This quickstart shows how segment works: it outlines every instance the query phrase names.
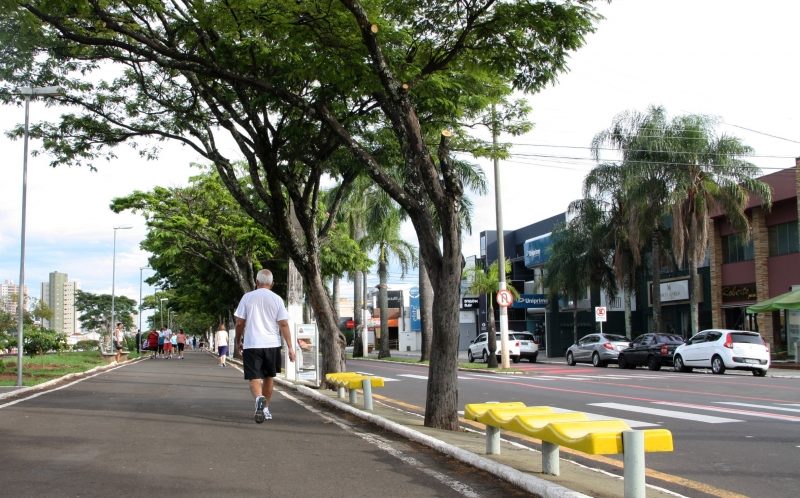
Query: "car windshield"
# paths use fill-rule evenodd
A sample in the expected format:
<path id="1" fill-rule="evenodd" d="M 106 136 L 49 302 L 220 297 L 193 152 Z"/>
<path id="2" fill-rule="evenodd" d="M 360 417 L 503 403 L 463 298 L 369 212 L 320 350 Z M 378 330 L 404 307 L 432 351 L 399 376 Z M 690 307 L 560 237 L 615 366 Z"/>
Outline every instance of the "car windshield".
<path id="1" fill-rule="evenodd" d="M 608 341 L 619 342 L 626 342 L 630 340 L 625 337 L 625 336 L 610 334 L 604 334 L 603 337 L 605 337 Z"/>
<path id="2" fill-rule="evenodd" d="M 737 343 L 741 343 L 762 344 L 761 338 L 759 334 L 751 333 L 731 333 L 732 342 Z"/>

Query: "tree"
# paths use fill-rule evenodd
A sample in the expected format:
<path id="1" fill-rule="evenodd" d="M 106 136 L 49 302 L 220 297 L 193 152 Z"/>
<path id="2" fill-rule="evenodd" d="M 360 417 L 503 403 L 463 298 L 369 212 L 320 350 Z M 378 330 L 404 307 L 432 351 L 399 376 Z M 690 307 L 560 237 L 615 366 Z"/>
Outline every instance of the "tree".
<path id="1" fill-rule="evenodd" d="M 32 126 L 33 136 L 46 136 L 44 145 L 57 154 L 57 162 L 79 164 L 105 152 L 105 147 L 146 136 L 180 141 L 213 163 L 233 196 L 257 222 L 271 232 L 300 272 L 320 326 L 324 371 L 338 371 L 344 368 L 332 304 L 325 291 L 317 254 L 335 216 L 317 226 L 318 195 L 322 178 L 332 178 L 347 187 L 360 172 L 366 174 L 400 205 L 414 225 L 434 291 L 434 323 L 425 425 L 454 430 L 458 429 L 457 404 L 458 291 L 462 265 L 460 209 L 464 190 L 452 167 L 451 152 L 474 115 L 483 111 L 498 88 L 539 91 L 565 69 L 568 52 L 580 47 L 598 17 L 590 0 L 550 2 L 478 0 L 460 4 L 447 0 L 377 1 L 215 0 L 182 4 L 171 2 L 55 2 L 43 1 L 0 3 L 1 78 L 13 85 L 63 84 L 71 94 L 60 99 L 85 112 L 63 116 L 57 127 Z M 253 192 L 245 191 L 217 136 L 226 132 L 246 160 Z M 372 137 L 382 130 L 393 138 L 392 149 L 402 160 L 400 181 L 388 173 L 399 163 L 382 163 Z M 119 66 L 113 79 L 97 82 L 98 67 Z M 345 168 L 335 155 L 343 148 L 359 169 Z"/>
<path id="2" fill-rule="evenodd" d="M 94 294 L 76 289 L 75 309 L 80 313 L 78 317 L 82 329 L 99 333 L 104 337 L 110 339 L 113 327 L 111 314 L 112 302 L 112 296 L 108 294 Z M 114 302 L 115 320 L 123 323 L 123 330 L 129 330 L 134 328 L 132 316 L 137 314 L 136 302 L 124 296 L 114 296 Z"/>
<path id="3" fill-rule="evenodd" d="M 487 344 L 489 351 L 489 356 L 487 360 L 487 368 L 498 368 L 496 351 L 497 350 L 494 314 L 494 294 L 498 293 L 500 280 L 499 265 L 498 261 L 494 261 L 487 270 L 477 265 L 465 269 L 463 276 L 469 282 L 469 292 L 472 294 L 482 294 L 486 296 L 487 310 L 487 321 L 488 331 Z M 506 275 L 510 274 L 511 270 L 511 260 L 505 260 L 504 269 Z M 519 296 L 519 292 L 510 284 L 505 287 L 512 293 L 515 298 Z"/>

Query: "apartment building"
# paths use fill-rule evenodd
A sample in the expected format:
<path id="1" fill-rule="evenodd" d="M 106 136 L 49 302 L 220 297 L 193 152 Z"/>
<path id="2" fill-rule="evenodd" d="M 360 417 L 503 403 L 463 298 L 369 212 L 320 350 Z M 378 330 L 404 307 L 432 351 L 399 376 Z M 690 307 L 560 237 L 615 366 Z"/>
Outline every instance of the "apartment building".
<path id="1" fill-rule="evenodd" d="M 43 320 L 43 327 L 70 335 L 74 334 L 77 330 L 77 319 L 75 307 L 75 296 L 78 286 L 76 282 L 69 281 L 67 273 L 51 272 L 49 275 L 49 281 L 41 284 L 41 299 L 49 307 L 52 312 L 52 318 L 49 320 Z"/>

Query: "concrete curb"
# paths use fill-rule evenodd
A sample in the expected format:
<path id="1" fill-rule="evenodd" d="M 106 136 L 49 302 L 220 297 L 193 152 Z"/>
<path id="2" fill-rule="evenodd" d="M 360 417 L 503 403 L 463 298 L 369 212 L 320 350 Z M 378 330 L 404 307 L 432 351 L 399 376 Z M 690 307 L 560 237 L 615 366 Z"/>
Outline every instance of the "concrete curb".
<path id="1" fill-rule="evenodd" d="M 307 396 L 340 410 L 358 417 L 379 427 L 397 434 L 417 443 L 422 444 L 462 462 L 490 473 L 511 483 L 528 492 L 547 498 L 589 498 L 588 496 L 553 483 L 536 477 L 462 449 L 387 419 L 359 409 L 322 394 L 316 390 L 276 377 L 275 381 L 282 386 L 290 388 Z"/>

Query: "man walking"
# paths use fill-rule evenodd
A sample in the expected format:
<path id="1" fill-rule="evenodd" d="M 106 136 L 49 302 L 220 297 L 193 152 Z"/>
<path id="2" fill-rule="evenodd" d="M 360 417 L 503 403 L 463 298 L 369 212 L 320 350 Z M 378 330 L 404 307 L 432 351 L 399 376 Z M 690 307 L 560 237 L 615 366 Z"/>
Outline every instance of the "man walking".
<path id="1" fill-rule="evenodd" d="M 281 336 L 286 343 L 290 361 L 295 362 L 295 351 L 292 344 L 288 320 L 288 313 L 282 299 L 270 289 L 273 285 L 273 276 L 271 270 L 263 269 L 258 272 L 256 279 L 256 290 L 246 293 L 242 298 L 234 314 L 236 318 L 235 333 L 235 347 L 238 352 L 243 347 L 242 355 L 245 380 L 249 381 L 250 390 L 255 400 L 255 410 L 254 419 L 257 424 L 273 418 L 268 408 L 273 390 L 273 379 L 281 369 Z"/>

